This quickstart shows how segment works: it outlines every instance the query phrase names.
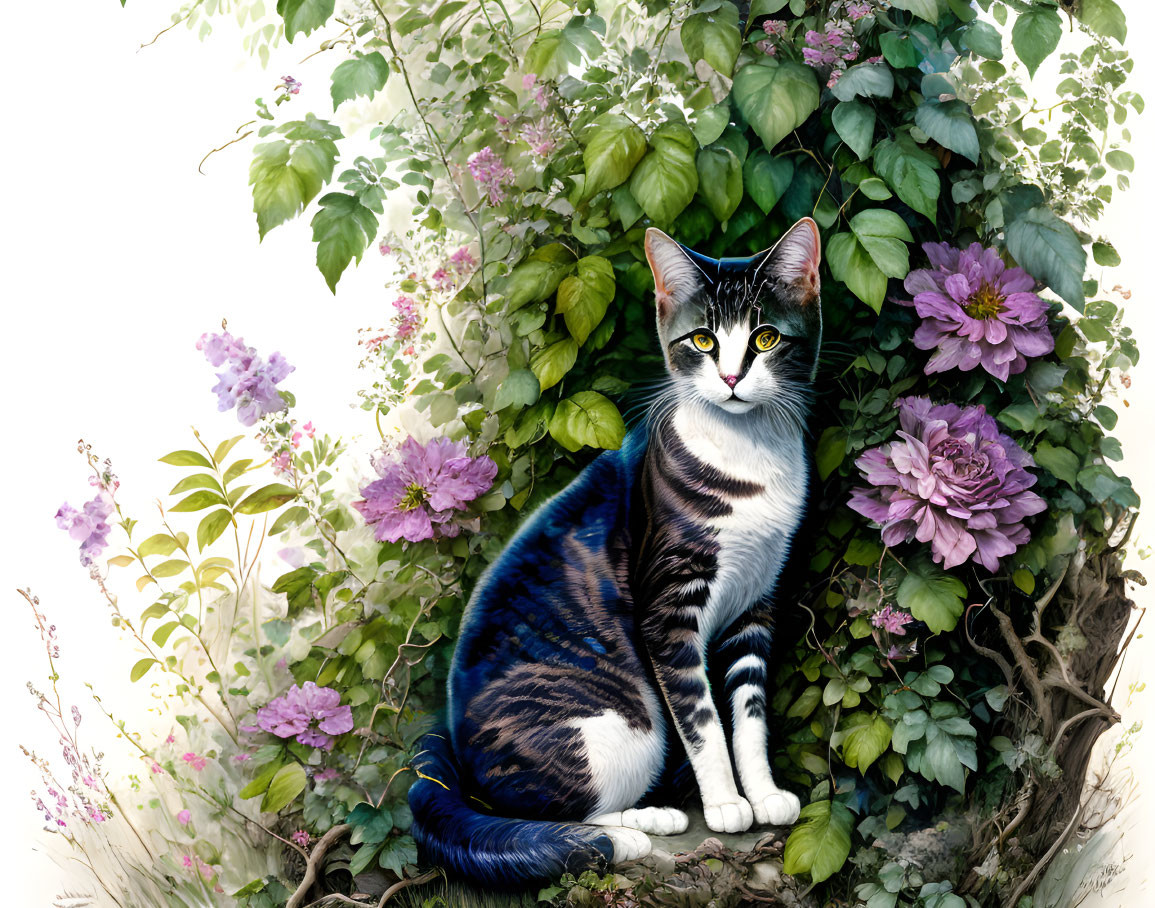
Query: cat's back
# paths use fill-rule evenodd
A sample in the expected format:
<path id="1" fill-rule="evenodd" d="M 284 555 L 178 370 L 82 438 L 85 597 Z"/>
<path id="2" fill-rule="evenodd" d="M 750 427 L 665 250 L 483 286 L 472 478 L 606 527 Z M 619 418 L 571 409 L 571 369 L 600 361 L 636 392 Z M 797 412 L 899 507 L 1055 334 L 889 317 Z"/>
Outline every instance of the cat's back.
<path id="1" fill-rule="evenodd" d="M 451 727 L 460 721 L 471 699 L 495 679 L 528 664 L 578 664 L 625 641 L 609 639 L 619 628 L 614 618 L 628 612 L 628 533 L 630 504 L 646 444 L 645 429 L 636 429 L 627 436 L 620 450 L 605 452 L 594 459 L 570 485 L 538 508 L 511 539 L 505 549 L 480 578 L 464 614 L 449 678 Z"/>

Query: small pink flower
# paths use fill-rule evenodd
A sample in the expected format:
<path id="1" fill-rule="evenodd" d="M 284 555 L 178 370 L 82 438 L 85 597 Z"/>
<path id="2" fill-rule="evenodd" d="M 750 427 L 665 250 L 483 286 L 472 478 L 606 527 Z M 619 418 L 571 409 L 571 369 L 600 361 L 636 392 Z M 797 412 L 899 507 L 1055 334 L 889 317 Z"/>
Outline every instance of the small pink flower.
<path id="1" fill-rule="evenodd" d="M 182 809 L 176 816 L 179 823 L 183 826 L 187 826 L 191 820 L 191 812 L 187 809 Z"/>
<path id="2" fill-rule="evenodd" d="M 235 763 L 241 763 L 246 762 L 251 759 L 251 754 L 246 753 L 235 754 L 232 758 Z"/>
<path id="3" fill-rule="evenodd" d="M 175 738 L 173 734 L 170 733 L 165 740 L 165 744 L 171 744 L 175 742 Z"/>
<path id="4" fill-rule="evenodd" d="M 150 769 L 153 774 L 164 774 L 165 770 L 157 763 L 153 762 Z"/>
<path id="5" fill-rule="evenodd" d="M 202 771 L 207 765 L 207 757 L 199 756 L 191 751 L 183 754 L 181 759 L 185 762 L 189 764 L 192 769 L 198 772 Z"/>
<path id="6" fill-rule="evenodd" d="M 402 351 L 404 355 L 411 356 L 415 354 L 415 349 L 411 344 Z"/>
<path id="7" fill-rule="evenodd" d="M 314 775 L 314 780 L 318 782 L 324 782 L 333 781 L 340 778 L 340 773 L 336 770 L 332 768 L 327 768 Z"/>
<path id="8" fill-rule="evenodd" d="M 393 253 L 393 249 L 388 243 L 383 241 L 379 245 L 379 251 L 382 256 L 387 256 Z"/>
<path id="9" fill-rule="evenodd" d="M 531 73 L 523 75 L 522 82 L 524 89 L 529 90 L 535 85 L 537 77 L 536 74 Z"/>
<path id="10" fill-rule="evenodd" d="M 308 847 L 310 840 L 310 836 L 308 832 L 303 829 L 299 829 L 290 835 L 290 840 L 301 847 Z"/>
<path id="11" fill-rule="evenodd" d="M 430 279 L 434 285 L 435 289 L 442 291 L 452 289 L 454 285 L 454 278 L 443 268 L 439 268 L 430 275 Z"/>
<path id="12" fill-rule="evenodd" d="M 292 472 L 291 455 L 289 451 L 284 451 L 272 458 L 272 465 L 275 472 L 282 474 L 288 474 Z"/>
<path id="13" fill-rule="evenodd" d="M 182 863 L 185 868 L 192 868 L 193 864 L 192 857 L 188 855 L 184 855 L 182 858 Z"/>
<path id="14" fill-rule="evenodd" d="M 315 429 L 311 421 L 309 421 L 302 426 L 302 430 L 307 437 L 311 439 L 313 438 L 315 433 Z"/>

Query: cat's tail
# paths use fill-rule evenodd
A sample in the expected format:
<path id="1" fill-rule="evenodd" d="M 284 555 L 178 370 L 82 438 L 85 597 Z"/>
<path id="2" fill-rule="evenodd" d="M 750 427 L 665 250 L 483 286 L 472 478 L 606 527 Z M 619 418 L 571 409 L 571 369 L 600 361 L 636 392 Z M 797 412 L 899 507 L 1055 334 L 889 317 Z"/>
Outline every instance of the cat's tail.
<path id="1" fill-rule="evenodd" d="M 414 817 L 412 832 L 426 862 L 436 864 L 480 884 L 507 889 L 555 879 L 567 872 L 579 873 L 587 869 L 603 870 L 613 858 L 613 841 L 597 827 L 580 824 L 510 819 L 483 813 L 483 805 L 462 791 L 460 773 L 447 732 L 441 728 L 427 734 L 421 741 L 421 752 L 412 762 L 418 777 L 409 790 L 409 803 Z"/>

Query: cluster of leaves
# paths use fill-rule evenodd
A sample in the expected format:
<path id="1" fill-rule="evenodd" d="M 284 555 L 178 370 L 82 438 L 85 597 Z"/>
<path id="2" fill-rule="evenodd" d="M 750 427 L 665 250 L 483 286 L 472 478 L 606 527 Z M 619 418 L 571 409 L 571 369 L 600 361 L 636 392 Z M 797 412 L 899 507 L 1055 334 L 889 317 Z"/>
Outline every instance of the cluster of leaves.
<path id="1" fill-rule="evenodd" d="M 404 401 L 441 431 L 498 463 L 495 491 L 477 503 L 477 532 L 413 544 L 375 542 L 330 487 L 339 447 L 325 439 L 292 457 L 288 478 L 251 491 L 240 484 L 252 461 L 225 462 L 231 446 L 169 455 L 169 462 L 198 470 L 172 490 L 185 496 L 170 512 L 209 510 L 195 530 L 200 551 L 247 517 L 284 508 L 256 537 L 287 535 L 300 563 L 273 583 L 279 614 L 248 626 L 232 668 L 180 681 L 215 715 L 268 700 L 291 681 L 336 687 L 356 724 L 329 752 L 285 741 L 233 745 L 250 755 L 243 792 L 283 833 L 302 827 L 315 836 L 346 822 L 353 836 L 330 852 L 329 864 L 357 875 L 375 866 L 401 878 L 416 860 L 405 799 L 411 750 L 440 702 L 453 638 L 470 588 L 526 512 L 565 485 L 596 451 L 621 446 L 629 403 L 662 369 L 652 335 L 652 281 L 641 244 L 650 225 L 709 255 L 746 255 L 768 247 L 798 218 L 811 215 L 823 230 L 825 339 L 816 430 L 821 517 L 803 596 L 813 619 L 795 653 L 783 659 L 774 706 L 787 743 L 777 771 L 809 800 L 785 848 L 786 869 L 842 893 L 854 884 L 870 906 L 961 904 L 961 895 L 866 846 L 889 830 L 915 829 L 976 808 L 1051 768 L 1029 735 L 999 723 L 1012 693 L 991 663 L 975 659 L 961 620 L 968 602 L 996 601 L 1013 614 L 1084 555 L 1103 550 L 1139 500 L 1108 463 L 1121 455 L 1104 395 L 1139 356 L 1118 310 L 1085 275 L 1088 245 L 1100 266 L 1118 262 L 1112 246 L 1086 232 L 1111 194 L 1106 167 L 1122 189 L 1131 163 L 1112 133 L 1142 101 L 1121 89 L 1129 67 L 1122 16 L 1113 0 L 979 2 L 989 19 L 961 0 L 891 0 L 853 25 L 860 59 L 834 80 L 802 61 L 807 32 L 825 27 L 828 4 L 798 0 L 754 0 L 745 19 L 732 2 L 550 2 L 526 7 L 419 0 L 361 4 L 336 20 L 333 1 L 283 0 L 276 5 L 286 41 L 342 48 L 325 105 L 359 104 L 401 79 L 407 102 L 394 119 L 371 130 L 381 152 L 357 157 L 327 195 L 346 140 L 338 126 L 315 115 L 262 126 L 249 177 L 260 236 L 311 209 L 318 266 L 330 289 L 377 239 L 385 198 L 412 205 L 412 229 L 388 240 L 405 262 L 398 291 L 415 296 L 427 323 L 416 365 L 391 345 L 367 363 L 380 371 L 364 404 L 381 415 Z M 984 406 L 1039 464 L 1037 489 L 1051 506 L 997 577 L 970 568 L 942 571 L 917 544 L 892 552 L 845 504 L 855 455 L 894 436 L 894 401 L 910 393 Z M 887 302 L 922 256 L 918 242 L 994 244 L 1070 306 L 1053 308 L 1057 350 L 1005 383 L 977 371 L 925 377 L 911 310 Z M 193 557 L 189 534 L 166 526 L 126 556 L 146 568 L 141 586 L 190 571 L 190 579 L 149 607 L 161 635 L 204 649 L 203 592 L 211 590 L 231 623 L 258 594 L 237 534 L 235 559 Z M 1059 104 L 1037 110 L 1017 65 L 1003 62 L 1005 27 L 1029 77 L 1057 47 L 1062 16 L 1073 16 L 1087 49 L 1063 57 Z M 462 243 L 477 251 L 476 267 L 447 290 L 417 272 Z M 886 605 L 907 610 L 918 623 L 892 636 L 869 619 Z M 237 892 L 253 905 L 277 903 L 283 884 L 270 877 Z M 768 18 L 787 23 L 772 56 L 763 45 Z M 508 166 L 508 175 L 469 166 L 481 152 Z M 180 666 L 159 653 L 133 670 Z"/>

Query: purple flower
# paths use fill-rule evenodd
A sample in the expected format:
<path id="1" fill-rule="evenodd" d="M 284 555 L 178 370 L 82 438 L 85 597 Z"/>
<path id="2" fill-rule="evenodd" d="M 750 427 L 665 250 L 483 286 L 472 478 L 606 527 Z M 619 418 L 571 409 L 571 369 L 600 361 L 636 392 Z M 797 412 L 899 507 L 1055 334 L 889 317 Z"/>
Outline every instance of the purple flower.
<path id="1" fill-rule="evenodd" d="M 914 334 L 915 347 L 935 351 L 924 368 L 926 375 L 954 368 L 969 371 L 980 365 L 992 375 L 1003 380 L 1026 369 L 1027 359 L 1051 352 L 1055 345 L 1047 326 L 1048 305 L 1033 292 L 1036 280 L 1020 268 L 1008 269 L 996 250 L 974 243 L 962 251 L 945 243 L 928 243 L 923 246 L 933 268 L 911 271 L 904 283 L 906 291 L 914 296 L 913 301 L 899 301 L 913 306 L 923 321 Z"/>
<path id="2" fill-rule="evenodd" d="M 450 257 L 450 263 L 458 274 L 465 275 L 475 269 L 478 263 L 471 253 L 468 247 L 463 245 L 458 248 Z"/>
<path id="3" fill-rule="evenodd" d="M 522 128 L 521 138 L 530 148 L 533 154 L 539 157 L 546 157 L 553 152 L 558 144 L 550 124 L 544 120 L 528 123 Z"/>
<path id="4" fill-rule="evenodd" d="M 282 83 L 281 88 L 289 94 L 295 95 L 298 94 L 302 86 L 302 83 L 290 76 L 285 76 L 280 79 Z"/>
<path id="5" fill-rule="evenodd" d="M 284 379 L 294 369 L 279 352 L 274 352 L 267 362 L 257 355 L 255 349 L 245 346 L 241 338 L 234 338 L 226 331 L 220 334 L 203 334 L 196 344 L 197 349 L 203 351 L 210 364 L 216 367 L 227 365 L 225 371 L 217 373 L 218 383 L 212 390 L 218 395 L 218 411 L 224 412 L 236 406 L 239 422 L 250 427 L 262 416 L 285 409 L 285 403 L 276 388 L 276 384 Z"/>
<path id="6" fill-rule="evenodd" d="M 514 181 L 515 173 L 505 165 L 488 145 L 468 158 L 467 164 L 471 174 L 482 191 L 487 194 L 490 205 L 497 205 L 505 199 L 505 187 Z"/>
<path id="7" fill-rule="evenodd" d="M 890 547 L 914 538 L 931 546 L 934 561 L 952 569 L 970 559 L 994 572 L 1001 557 L 1011 554 L 1031 537 L 1022 520 L 1047 508 L 1044 500 L 1029 489 L 1037 480 L 1026 468 L 1035 466 L 1033 459 L 1006 435 L 1001 434 L 994 419 L 980 405 L 962 409 L 953 404 L 935 406 L 926 398 L 903 398 L 896 403 L 900 413 L 899 439 L 865 452 L 856 462 L 869 486 L 853 490 L 849 507 L 881 525 L 883 542 Z"/>
<path id="8" fill-rule="evenodd" d="M 394 542 L 402 538 L 414 542 L 437 537 L 458 535 L 461 526 L 456 522 L 457 512 L 490 488 L 497 473 L 497 464 L 487 456 L 469 457 L 464 443 L 437 438 L 425 446 L 408 437 L 398 448 L 399 459 L 377 458 L 373 465 L 380 478 L 361 488 L 363 500 L 352 503 L 369 524 L 376 524 L 375 537 L 378 541 Z"/>
<path id="9" fill-rule="evenodd" d="M 767 35 L 773 37 L 781 37 L 785 35 L 787 28 L 787 22 L 784 20 L 778 20 L 768 19 L 763 22 L 762 28 Z"/>
<path id="10" fill-rule="evenodd" d="M 340 693 L 331 688 L 319 687 L 313 682 L 306 682 L 301 688 L 295 684 L 282 696 L 271 701 L 257 711 L 257 722 L 261 729 L 283 738 L 295 737 L 299 744 L 326 749 L 332 749 L 333 735 L 345 733 L 353 729 L 353 719 L 350 705 L 340 706 Z"/>
<path id="11" fill-rule="evenodd" d="M 198 755 L 193 752 L 187 752 L 180 757 L 184 762 L 188 763 L 193 770 L 199 772 L 205 769 L 207 765 L 207 757 Z"/>
<path id="12" fill-rule="evenodd" d="M 310 836 L 308 832 L 302 828 L 293 832 L 290 836 L 290 840 L 301 847 L 308 847 L 310 840 Z"/>
<path id="13" fill-rule="evenodd" d="M 882 629 L 891 634 L 902 636 L 906 634 L 905 625 L 913 620 L 911 615 L 901 610 L 892 608 L 890 605 L 886 605 L 879 611 L 870 616 L 870 622 L 874 627 Z"/>
<path id="14" fill-rule="evenodd" d="M 110 527 L 107 521 L 115 509 L 114 501 L 109 493 L 101 489 L 92 500 L 84 504 L 80 512 L 65 502 L 57 511 L 55 517 L 58 527 L 67 531 L 71 538 L 80 542 L 80 560 L 83 565 L 91 565 L 95 559 L 105 548 Z"/>
<path id="15" fill-rule="evenodd" d="M 871 14 L 873 11 L 869 3 L 865 2 L 852 2 L 847 5 L 846 14 L 851 22 L 856 22 L 866 16 Z"/>
<path id="16" fill-rule="evenodd" d="M 313 775 L 316 782 L 324 782 L 333 781 L 340 778 L 340 773 L 335 769 L 331 768 L 327 768 Z"/>

